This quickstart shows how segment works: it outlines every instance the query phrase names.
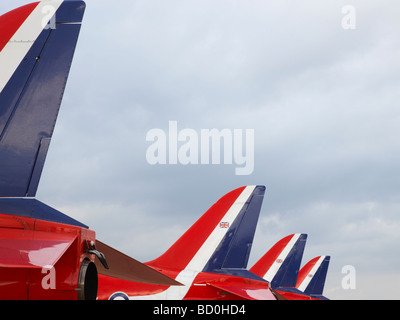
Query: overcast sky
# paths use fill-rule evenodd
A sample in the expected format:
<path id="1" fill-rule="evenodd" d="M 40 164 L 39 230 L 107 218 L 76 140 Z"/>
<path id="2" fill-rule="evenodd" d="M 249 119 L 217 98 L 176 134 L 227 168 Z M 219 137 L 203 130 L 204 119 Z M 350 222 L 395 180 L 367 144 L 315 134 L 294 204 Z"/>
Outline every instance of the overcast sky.
<path id="1" fill-rule="evenodd" d="M 96 230 L 99 239 L 141 261 L 148 261 L 160 255 L 217 200 L 228 191 L 247 184 L 265 185 L 267 189 L 249 263 L 249 268 L 276 242 L 287 235 L 299 232 L 309 234 L 302 264 L 319 255 L 331 255 L 331 261 L 324 294 L 333 299 L 400 299 L 400 169 L 400 3 L 395 0 L 372 1 L 312 0 L 308 1 L 226 0 L 160 0 L 120 1 L 86 0 L 87 8 L 69 80 L 40 185 L 37 198 Z M 145 156 L 151 142 L 145 140 L 149 131 L 158 127 L 168 133 L 168 121 L 177 121 L 178 131 L 188 128 L 200 133 L 202 129 L 254 129 L 254 173 L 244 176 L 235 175 L 236 165 L 150 165 Z M 356 271 L 356 289 L 348 290 L 342 288 L 343 266 L 352 265 Z M 31 1 L 2 0 L 0 9 L 2 13 Z M 356 20 L 350 20 L 349 11 L 342 11 L 347 4 L 353 6 Z M 350 25 L 356 29 L 343 28 Z"/>

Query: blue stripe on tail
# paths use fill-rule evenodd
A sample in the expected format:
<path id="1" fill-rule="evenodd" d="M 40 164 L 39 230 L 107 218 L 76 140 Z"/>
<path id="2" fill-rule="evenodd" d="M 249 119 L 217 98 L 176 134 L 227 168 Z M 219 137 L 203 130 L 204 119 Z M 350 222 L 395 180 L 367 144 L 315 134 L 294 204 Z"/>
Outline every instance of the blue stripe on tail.
<path id="1" fill-rule="evenodd" d="M 271 286 L 275 289 L 285 287 L 296 287 L 297 278 L 300 268 L 302 258 L 307 238 L 307 234 L 301 234 L 293 247 L 289 253 L 271 282 Z"/>
<path id="2" fill-rule="evenodd" d="M 246 270 L 249 257 L 259 216 L 265 191 L 265 186 L 257 186 L 240 212 L 217 249 L 211 257 L 203 270 L 205 272 L 219 273 L 256 278 L 261 281 L 262 279 L 254 275 Z"/>
<path id="3" fill-rule="evenodd" d="M 57 23 L 54 29 L 44 29 L 27 54 L 5 87 L 0 94 L 0 197 L 35 197 L 50 141 L 54 128 L 69 72 L 73 57 L 85 6 L 83 1 L 64 1 L 56 12 Z"/>

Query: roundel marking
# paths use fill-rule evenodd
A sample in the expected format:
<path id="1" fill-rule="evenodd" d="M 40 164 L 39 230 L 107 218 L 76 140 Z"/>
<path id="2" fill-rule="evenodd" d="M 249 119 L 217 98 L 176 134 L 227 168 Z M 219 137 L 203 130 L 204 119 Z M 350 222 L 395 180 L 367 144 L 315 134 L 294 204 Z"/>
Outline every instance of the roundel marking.
<path id="1" fill-rule="evenodd" d="M 109 300 L 129 300 L 129 299 L 128 295 L 123 292 L 117 292 L 113 294 L 109 297 Z"/>

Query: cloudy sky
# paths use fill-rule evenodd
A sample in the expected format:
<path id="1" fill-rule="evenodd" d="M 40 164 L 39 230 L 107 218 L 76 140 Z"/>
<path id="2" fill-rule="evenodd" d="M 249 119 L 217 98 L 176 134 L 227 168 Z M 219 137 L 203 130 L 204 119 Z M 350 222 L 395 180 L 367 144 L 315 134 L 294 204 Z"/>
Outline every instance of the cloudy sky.
<path id="1" fill-rule="evenodd" d="M 253 264 L 276 242 L 288 234 L 300 232 L 309 234 L 303 263 L 318 255 L 331 255 L 331 262 L 325 288 L 325 295 L 333 299 L 400 299 L 400 178 L 400 19 L 400 3 L 395 0 L 372 1 L 312 0 L 293 1 L 263 0 L 129 0 L 86 0 L 87 8 L 67 88 L 40 185 L 37 198 L 90 226 L 101 240 L 141 261 L 148 261 L 160 255 L 204 212 L 225 193 L 242 185 L 257 184 L 267 187 L 249 265 Z M 189 128 L 200 134 L 202 129 L 254 130 L 254 172 L 249 175 L 235 176 L 236 164 L 185 165 L 179 164 L 149 165 L 145 153 L 153 143 L 145 140 L 148 131 L 158 128 L 168 133 L 170 121 L 177 121 L 178 131 Z M 350 265 L 355 269 L 355 288 L 346 290 L 342 283 L 348 275 L 342 272 Z M 0 11 L 5 12 L 30 1 L 2 0 Z"/>

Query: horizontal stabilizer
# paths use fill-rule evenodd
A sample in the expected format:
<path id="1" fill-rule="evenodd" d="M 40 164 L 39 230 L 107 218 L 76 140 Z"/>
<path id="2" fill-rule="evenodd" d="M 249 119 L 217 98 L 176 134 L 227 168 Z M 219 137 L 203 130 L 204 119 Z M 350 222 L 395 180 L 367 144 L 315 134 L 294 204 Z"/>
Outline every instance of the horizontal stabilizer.
<path id="1" fill-rule="evenodd" d="M 17 229 L 0 228 L 0 268 L 52 268 L 71 245 L 77 237 L 77 235 L 65 233 L 58 233 L 35 231 L 31 230 Z"/>
<path id="2" fill-rule="evenodd" d="M 105 256 L 109 269 L 105 269 L 104 267 L 97 257 L 95 261 L 99 275 L 101 274 L 119 279 L 142 283 L 171 286 L 177 286 L 181 285 L 180 283 L 134 259 L 103 243 L 96 239 L 96 249 L 101 252 Z"/>

